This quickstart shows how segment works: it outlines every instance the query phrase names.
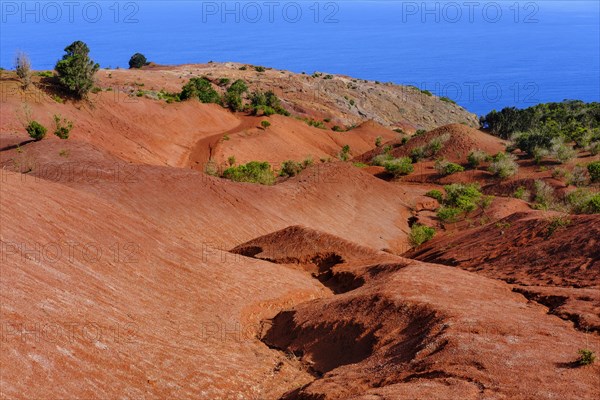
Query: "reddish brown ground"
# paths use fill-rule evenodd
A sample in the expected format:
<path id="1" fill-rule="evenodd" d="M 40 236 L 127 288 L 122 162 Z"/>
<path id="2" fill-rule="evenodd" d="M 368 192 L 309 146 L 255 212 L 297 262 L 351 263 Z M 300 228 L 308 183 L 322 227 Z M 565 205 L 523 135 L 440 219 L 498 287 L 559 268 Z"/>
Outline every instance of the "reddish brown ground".
<path id="1" fill-rule="evenodd" d="M 282 102 L 300 116 L 332 117 L 332 123 L 358 123 L 358 128 L 341 133 L 315 128 L 293 117 L 272 116 L 269 129 L 257 128 L 263 118 L 231 113 L 218 106 L 193 102 L 175 103 L 105 91 L 91 96 L 90 101 L 58 103 L 38 86 L 23 94 L 10 74 L 2 76 L 0 143 L 1 266 L 0 271 L 0 397 L 8 399 L 107 398 L 307 399 L 593 399 L 600 397 L 600 365 L 577 366 L 578 349 L 587 348 L 600 353 L 598 288 L 600 220 L 597 216 L 569 216 L 569 223 L 548 234 L 549 225 L 559 213 L 533 212 L 527 202 L 509 197 L 517 187 L 543 178 L 560 192 L 574 189 L 552 176 L 552 164 L 537 166 L 521 160 L 521 175 L 501 183 L 482 168 L 443 178 L 437 175 L 431 159 L 418 163 L 414 174 L 393 181 L 381 168 L 334 161 L 345 143 L 365 162 L 382 149 L 374 149 L 376 136 L 395 145 L 394 155 L 406 154 L 413 145 L 448 132 L 451 136 L 443 156 L 462 163 L 469 150 L 502 151 L 503 142 L 457 123 L 423 135 L 401 147 L 391 127 L 416 128 L 471 120 L 446 103 L 430 118 L 422 115 L 417 95 L 402 99 L 408 110 L 403 121 L 394 112 L 395 87 L 358 82 L 358 110 L 350 110 L 342 99 L 353 79 L 341 77 L 326 81 L 326 97 L 312 100 L 303 90 L 321 82 L 311 77 L 275 72 L 240 71 L 237 64 L 200 66 L 156 67 L 144 71 L 101 70 L 99 85 L 131 90 L 177 90 L 194 73 L 246 78 L 259 88 L 283 87 Z M 236 183 L 202 174 L 203 165 L 210 157 L 222 166 L 232 154 L 240 162 L 266 160 L 276 163 L 313 157 L 315 164 L 295 177 L 270 186 Z M 438 203 L 424 194 L 447 183 L 479 181 L 485 192 L 497 196 L 489 207 L 456 224 L 443 224 L 434 216 Z M 70 140 L 62 141 L 51 135 L 39 142 L 29 142 L 18 116 L 25 99 L 35 118 L 49 127 L 56 112 L 76 122 Z M 410 224 L 416 221 L 439 228 L 434 240 L 408 253 Z M 583 154 L 564 168 L 594 159 Z M 288 90 L 281 79 L 303 83 Z M 359 118 L 362 112 L 374 114 L 381 107 L 378 118 Z"/>

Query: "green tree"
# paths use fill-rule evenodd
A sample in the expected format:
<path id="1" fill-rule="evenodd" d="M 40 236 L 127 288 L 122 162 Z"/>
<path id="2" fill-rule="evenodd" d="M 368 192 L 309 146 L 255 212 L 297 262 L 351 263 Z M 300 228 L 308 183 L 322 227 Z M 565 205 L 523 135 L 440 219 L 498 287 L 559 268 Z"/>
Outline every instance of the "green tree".
<path id="1" fill-rule="evenodd" d="M 84 98 L 94 85 L 94 74 L 99 70 L 99 65 L 89 58 L 89 47 L 83 42 L 77 41 L 65 48 L 66 54 L 56 64 L 55 69 L 58 74 L 58 80 L 68 91 L 78 98 Z"/>
<path id="2" fill-rule="evenodd" d="M 129 65 L 130 69 L 136 68 L 140 68 L 146 65 L 147 64 L 147 60 L 145 56 L 143 54 L 139 53 L 135 53 L 131 58 L 129 61 Z"/>

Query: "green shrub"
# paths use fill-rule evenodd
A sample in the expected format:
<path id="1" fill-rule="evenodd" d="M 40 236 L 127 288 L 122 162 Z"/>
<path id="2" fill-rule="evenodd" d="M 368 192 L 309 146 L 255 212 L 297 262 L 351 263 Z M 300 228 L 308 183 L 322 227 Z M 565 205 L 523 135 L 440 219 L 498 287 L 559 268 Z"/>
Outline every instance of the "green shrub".
<path id="1" fill-rule="evenodd" d="M 586 349 L 580 349 L 578 352 L 580 356 L 578 360 L 578 363 L 583 366 L 584 365 L 590 365 L 594 363 L 595 361 L 595 355 L 592 350 Z"/>
<path id="2" fill-rule="evenodd" d="M 414 133 L 414 136 L 419 136 L 424 134 L 428 132 L 424 129 L 420 129 L 418 130 Z"/>
<path id="3" fill-rule="evenodd" d="M 499 153 L 493 157 L 488 169 L 493 175 L 498 177 L 502 179 L 506 179 L 515 175 L 518 171 L 519 167 L 515 160 L 515 157 L 511 154 L 503 153 Z"/>
<path id="4" fill-rule="evenodd" d="M 246 71 L 248 69 L 247 66 L 241 66 L 239 69 L 239 70 Z"/>
<path id="5" fill-rule="evenodd" d="M 384 162 L 383 166 L 387 172 L 392 173 L 394 177 L 398 177 L 403 175 L 407 175 L 413 172 L 414 168 L 412 164 L 411 159 L 407 157 L 402 157 L 404 158 L 399 158 L 391 160 Z"/>
<path id="6" fill-rule="evenodd" d="M 566 197 L 566 201 L 570 208 L 573 213 L 578 214 L 596 214 L 600 213 L 600 193 L 593 192 L 589 190 L 583 189 L 579 189 L 569 193 Z"/>
<path id="7" fill-rule="evenodd" d="M 546 233 L 546 237 L 550 237 L 558 230 L 566 227 L 570 225 L 571 221 L 568 217 L 564 216 L 555 216 L 557 217 L 552 217 L 549 222 Z"/>
<path id="8" fill-rule="evenodd" d="M 53 117 L 55 124 L 55 129 L 54 134 L 61 139 L 68 139 L 71 131 L 73 127 L 73 123 L 65 118 L 64 118 L 59 114 L 55 114 Z"/>
<path id="9" fill-rule="evenodd" d="M 232 156 L 228 157 L 228 163 L 230 167 L 235 165 L 236 163 L 236 158 L 235 156 Z"/>
<path id="10" fill-rule="evenodd" d="M 600 161 L 596 161 L 587 165 L 587 169 L 589 173 L 591 181 L 594 182 L 600 182 Z"/>
<path id="11" fill-rule="evenodd" d="M 410 155 L 413 162 L 415 162 L 415 163 L 425 158 L 425 148 L 421 146 L 418 147 L 414 148 L 413 148 Z"/>
<path id="12" fill-rule="evenodd" d="M 569 184 L 579 187 L 587 185 L 589 180 L 589 176 L 588 172 L 586 168 L 580 165 L 576 165 L 570 175 Z"/>
<path id="13" fill-rule="evenodd" d="M 348 145 L 344 145 L 338 156 L 338 158 L 342 161 L 348 161 L 350 157 L 350 146 Z"/>
<path id="14" fill-rule="evenodd" d="M 370 163 L 374 166 L 384 166 L 385 163 L 394 159 L 394 157 L 390 154 L 386 152 L 386 153 L 375 156 Z"/>
<path id="15" fill-rule="evenodd" d="M 225 178 L 233 181 L 240 182 L 256 183 L 264 185 L 272 185 L 275 181 L 275 177 L 270 164 L 267 162 L 258 162 L 254 161 L 247 164 L 229 168 L 224 171 L 223 176 Z"/>
<path id="16" fill-rule="evenodd" d="M 523 186 L 519 186 L 515 191 L 513 194 L 513 197 L 519 199 L 527 201 L 529 201 L 531 195 L 527 189 Z"/>
<path id="17" fill-rule="evenodd" d="M 58 74 L 58 80 L 62 86 L 75 96 L 79 98 L 84 98 L 94 85 L 94 76 L 99 68 L 99 64 L 93 62 L 89 56 L 89 49 L 87 45 L 80 41 L 76 41 L 64 49 L 66 53 L 61 60 L 57 62 L 55 69 Z"/>
<path id="18" fill-rule="evenodd" d="M 590 154 L 594 156 L 600 153 L 600 141 L 594 141 L 596 142 L 591 142 L 586 148 L 590 153 Z"/>
<path id="19" fill-rule="evenodd" d="M 190 79 L 188 83 L 182 88 L 182 91 L 179 97 L 182 100 L 194 99 L 195 98 L 204 103 L 220 103 L 220 97 L 216 90 L 214 90 L 209 80 L 203 77 L 196 77 Z"/>
<path id="20" fill-rule="evenodd" d="M 223 100 L 224 105 L 228 107 L 233 111 L 241 111 L 244 109 L 242 95 L 249 90 L 244 80 L 237 80 L 228 88 Z"/>
<path id="21" fill-rule="evenodd" d="M 262 73 L 266 71 L 266 69 L 264 67 L 260 66 L 255 66 L 255 70 L 260 73 Z"/>
<path id="22" fill-rule="evenodd" d="M 451 175 L 455 173 L 462 172 L 464 171 L 464 168 L 460 165 L 448 161 L 443 159 L 439 160 L 437 160 L 434 167 L 439 174 L 446 176 Z"/>
<path id="23" fill-rule="evenodd" d="M 567 144 L 561 140 L 556 140 L 553 145 L 552 152 L 553 156 L 561 163 L 565 163 L 569 161 L 574 158 L 577 154 L 573 147 Z"/>
<path id="24" fill-rule="evenodd" d="M 382 143 L 382 139 L 384 139 L 380 136 L 378 136 L 375 140 L 375 146 L 377 147 L 381 147 Z"/>
<path id="25" fill-rule="evenodd" d="M 279 99 L 274 92 L 270 91 L 265 92 L 255 91 L 250 96 L 250 104 L 252 108 L 254 115 L 258 115 L 261 111 L 267 116 L 277 113 L 283 115 L 288 116 L 291 114 L 282 107 Z"/>
<path id="26" fill-rule="evenodd" d="M 442 192 L 438 190 L 431 190 L 426 193 L 425 196 L 430 197 L 437 200 L 440 204 L 444 201 L 443 200 L 444 197 Z"/>
<path id="27" fill-rule="evenodd" d="M 353 165 L 358 168 L 367 168 L 368 166 L 367 164 L 360 162 L 355 162 Z"/>
<path id="28" fill-rule="evenodd" d="M 446 198 L 444 203 L 446 206 L 458 208 L 458 209 L 468 213 L 476 209 L 478 204 L 482 197 L 482 195 L 477 184 L 452 184 L 444 187 L 446 194 Z"/>
<path id="29" fill-rule="evenodd" d="M 47 130 L 45 127 L 36 121 L 32 121 L 26 126 L 26 130 L 30 137 L 36 141 L 40 141 L 41 140 L 45 137 Z"/>
<path id="30" fill-rule="evenodd" d="M 516 147 L 526 153 L 528 156 L 538 158 L 542 151 L 549 151 L 553 146 L 556 135 L 549 131 L 535 130 L 536 131 L 523 132 L 515 134 L 512 139 Z"/>
<path id="31" fill-rule="evenodd" d="M 417 247 L 430 240 L 435 236 L 436 230 L 433 228 L 418 224 L 414 224 L 411 228 L 411 231 L 409 235 L 409 240 L 411 244 L 415 247 Z"/>
<path id="32" fill-rule="evenodd" d="M 297 175 L 304 169 L 302 164 L 301 163 L 290 160 L 283 162 L 281 168 L 280 172 L 280 176 L 287 177 L 292 177 Z"/>
<path id="33" fill-rule="evenodd" d="M 441 97 L 440 100 L 444 102 L 447 102 L 452 104 L 456 104 L 457 103 L 453 100 L 447 97 Z"/>
<path id="34" fill-rule="evenodd" d="M 130 59 L 129 61 L 129 65 L 130 69 L 138 69 L 144 66 L 148 63 L 146 58 L 143 54 L 139 53 L 135 53 Z"/>
<path id="35" fill-rule="evenodd" d="M 549 185 L 545 182 L 541 180 L 536 180 L 534 183 L 535 192 L 534 201 L 536 204 L 536 208 L 541 209 L 548 209 L 553 206 L 555 202 L 554 195 L 554 189 Z"/>
<path id="36" fill-rule="evenodd" d="M 455 222 L 458 220 L 458 216 L 463 212 L 459 208 L 453 207 L 449 207 L 445 206 L 440 208 L 437 212 L 437 217 L 444 222 Z"/>
<path id="37" fill-rule="evenodd" d="M 271 124 L 269 121 L 263 120 L 262 122 L 261 120 L 261 125 L 265 130 L 272 125 Z"/>
<path id="38" fill-rule="evenodd" d="M 471 151 L 467 157 L 467 161 L 470 167 L 475 168 L 477 168 L 484 162 L 488 159 L 488 155 L 484 151 L 478 150 L 473 150 L 475 151 Z"/>
<path id="39" fill-rule="evenodd" d="M 225 86 L 229 84 L 230 82 L 230 78 L 220 78 L 218 84 L 220 86 Z"/>

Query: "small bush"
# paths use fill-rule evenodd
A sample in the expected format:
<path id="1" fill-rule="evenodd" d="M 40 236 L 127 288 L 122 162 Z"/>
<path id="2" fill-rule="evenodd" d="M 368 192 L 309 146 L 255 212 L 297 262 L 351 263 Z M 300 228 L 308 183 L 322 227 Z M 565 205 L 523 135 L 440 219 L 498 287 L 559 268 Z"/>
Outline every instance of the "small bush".
<path id="1" fill-rule="evenodd" d="M 190 79 L 186 85 L 182 89 L 182 91 L 179 96 L 180 100 L 197 99 L 203 103 L 220 103 L 220 97 L 218 93 L 213 88 L 209 80 L 205 78 L 194 77 Z"/>
<path id="2" fill-rule="evenodd" d="M 578 360 L 578 363 L 583 366 L 584 365 L 590 365 L 594 363 L 595 361 L 595 355 L 591 350 L 587 349 L 580 349 L 578 352 L 580 356 Z"/>
<path id="3" fill-rule="evenodd" d="M 571 224 L 571 220 L 567 217 L 563 216 L 558 216 L 550 219 L 549 224 L 547 228 L 546 235 L 546 237 L 550 237 L 558 230 L 566 227 L 570 225 Z"/>
<path id="4" fill-rule="evenodd" d="M 428 132 L 424 129 L 420 129 L 418 130 L 414 133 L 414 136 L 419 136 L 424 134 Z"/>
<path id="5" fill-rule="evenodd" d="M 257 72 L 262 73 L 266 71 L 266 69 L 264 67 L 260 66 L 256 66 L 255 69 Z"/>
<path id="6" fill-rule="evenodd" d="M 594 182 L 600 182 L 600 161 L 596 161 L 587 165 L 587 169 L 590 176 L 591 181 Z"/>
<path id="7" fill-rule="evenodd" d="M 488 159 L 488 155 L 484 151 L 478 150 L 473 150 L 475 151 L 471 151 L 467 157 L 467 161 L 470 167 L 475 168 L 477 168 L 484 162 Z"/>
<path id="8" fill-rule="evenodd" d="M 21 82 L 24 89 L 27 89 L 31 83 L 31 78 L 32 74 L 31 67 L 31 63 L 27 54 L 22 52 L 18 52 L 16 56 L 15 63 L 15 67 L 16 73 Z"/>
<path id="9" fill-rule="evenodd" d="M 443 201 L 443 194 L 441 191 L 437 190 L 431 190 L 424 195 L 426 196 L 435 199 L 441 204 Z"/>
<path id="10" fill-rule="evenodd" d="M 455 163 L 450 162 L 446 160 L 442 159 L 443 160 L 437 160 L 434 167 L 439 174 L 446 176 L 451 175 L 455 173 L 462 172 L 465 170 L 462 166 Z"/>
<path id="11" fill-rule="evenodd" d="M 589 175 L 587 169 L 580 165 L 576 165 L 570 175 L 569 184 L 579 187 L 588 185 L 589 180 Z"/>
<path id="12" fill-rule="evenodd" d="M 301 163 L 290 160 L 283 162 L 281 168 L 280 173 L 279 175 L 283 177 L 292 177 L 297 175 L 304 169 L 302 164 Z"/>
<path id="13" fill-rule="evenodd" d="M 248 88 L 244 80 L 236 80 L 227 90 L 226 94 L 224 95 L 223 100 L 224 105 L 231 109 L 233 111 L 242 111 L 244 108 L 243 101 L 242 97 L 245 92 L 247 92 Z"/>
<path id="14" fill-rule="evenodd" d="M 416 163 L 425 158 L 425 148 L 420 146 L 415 148 L 411 151 L 411 157 L 412 161 Z"/>
<path id="15" fill-rule="evenodd" d="M 568 194 L 565 199 L 570 208 L 573 213 L 578 214 L 596 214 L 600 213 L 600 193 L 593 192 L 589 190 L 583 189 L 578 189 Z"/>
<path id="16" fill-rule="evenodd" d="M 574 158 L 577 154 L 573 147 L 567 144 L 560 140 L 555 142 L 552 149 L 552 154 L 559 162 L 564 164 Z"/>
<path id="17" fill-rule="evenodd" d="M 229 168 L 224 171 L 223 177 L 237 182 L 242 182 L 255 183 L 263 185 L 272 185 L 275 181 L 275 177 L 270 164 L 267 162 L 258 162 L 254 161 L 247 164 Z"/>
<path id="18" fill-rule="evenodd" d="M 535 192 L 534 201 L 536 204 L 536 208 L 541 209 L 548 209 L 553 206 L 555 202 L 554 195 L 554 189 L 549 185 L 545 182 L 541 180 L 536 180 L 534 183 Z"/>
<path id="19" fill-rule="evenodd" d="M 513 197 L 519 199 L 527 201 L 529 201 L 531 195 L 529 191 L 523 186 L 521 186 L 517 188 L 513 194 Z"/>
<path id="20" fill-rule="evenodd" d="M 503 153 L 499 153 L 493 157 L 488 169 L 493 175 L 498 177 L 501 179 L 506 179 L 515 175 L 518 171 L 519 167 L 515 160 L 515 157 L 511 154 Z"/>
<path id="21" fill-rule="evenodd" d="M 234 166 L 236 163 L 236 158 L 235 156 L 232 156 L 228 157 L 228 163 L 230 167 Z"/>
<path id="22" fill-rule="evenodd" d="M 271 126 L 271 123 L 268 121 L 264 120 L 260 122 L 262 123 L 261 124 L 262 128 L 266 130 L 267 128 Z"/>
<path id="23" fill-rule="evenodd" d="M 148 63 L 146 58 L 143 54 L 139 53 L 135 53 L 130 59 L 129 61 L 129 65 L 130 69 L 138 69 L 144 66 Z"/>
<path id="24" fill-rule="evenodd" d="M 55 125 L 55 129 L 54 134 L 61 139 L 68 139 L 71 131 L 73 128 L 73 122 L 64 118 L 59 114 L 55 114 L 53 117 Z"/>
<path id="25" fill-rule="evenodd" d="M 463 212 L 458 208 L 454 207 L 450 207 L 444 206 L 437 211 L 437 217 L 444 222 L 455 222 L 458 220 L 458 216 Z"/>
<path id="26" fill-rule="evenodd" d="M 600 141 L 594 141 L 596 142 L 591 142 L 586 148 L 590 153 L 590 154 L 594 156 L 600 153 Z"/>
<path id="27" fill-rule="evenodd" d="M 384 139 L 380 136 L 378 136 L 375 140 L 375 146 L 377 147 L 381 147 L 382 143 L 382 139 Z"/>
<path id="28" fill-rule="evenodd" d="M 239 70 L 246 71 L 248 69 L 247 66 L 241 66 L 239 69 Z"/>
<path id="29" fill-rule="evenodd" d="M 411 244 L 415 247 L 417 247 L 430 240 L 435 236 L 436 230 L 433 228 L 418 224 L 414 224 L 411 229 L 409 236 L 409 240 Z"/>
<path id="30" fill-rule="evenodd" d="M 374 166 L 384 166 L 385 163 L 394 159 L 392 155 L 388 153 L 384 153 L 376 156 L 372 159 L 371 164 Z"/>
<path id="31" fill-rule="evenodd" d="M 26 126 L 26 130 L 30 137 L 36 141 L 38 141 L 42 140 L 45 136 L 47 132 L 47 129 L 42 125 L 36 121 L 32 121 Z"/>
<path id="32" fill-rule="evenodd" d="M 338 156 L 338 158 L 342 161 L 348 161 L 350 158 L 350 146 L 348 145 L 344 145 L 341 150 Z"/>
<path id="33" fill-rule="evenodd" d="M 454 207 L 465 212 L 470 212 L 476 209 L 482 197 L 482 195 L 477 184 L 470 184 L 466 185 L 462 184 L 452 184 L 444 187 L 446 194 L 446 199 L 444 203 L 447 206 Z"/>
<path id="34" fill-rule="evenodd" d="M 213 160 L 209 160 L 205 166 L 204 171 L 207 175 L 218 177 L 220 173 L 220 170 L 218 164 Z"/>
<path id="35" fill-rule="evenodd" d="M 412 164 L 411 159 L 407 157 L 402 157 L 404 158 L 399 158 L 387 161 L 383 165 L 386 171 L 393 174 L 395 178 L 403 175 L 407 175 L 413 172 L 414 168 Z"/>

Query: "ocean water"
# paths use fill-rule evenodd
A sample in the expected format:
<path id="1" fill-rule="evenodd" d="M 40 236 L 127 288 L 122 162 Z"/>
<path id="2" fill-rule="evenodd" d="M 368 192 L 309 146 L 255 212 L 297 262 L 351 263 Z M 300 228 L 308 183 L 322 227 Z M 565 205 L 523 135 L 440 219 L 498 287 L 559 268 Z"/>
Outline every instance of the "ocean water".
<path id="1" fill-rule="evenodd" d="M 161 64 L 200 63 L 210 61 L 235 61 L 309 73 L 316 71 L 349 75 L 357 78 L 414 85 L 442 96 L 450 97 L 469 110 L 480 115 L 507 106 L 526 107 L 542 102 L 576 99 L 600 102 L 600 1 L 584 1 L 347 1 L 41 1 L 2 1 L 0 5 L 0 66 L 12 69 L 16 50 L 28 52 L 35 69 L 51 69 L 63 53 L 64 47 L 76 40 L 84 40 L 91 49 L 91 56 L 103 67 L 126 67 L 132 53 L 142 52 L 152 61 Z"/>

